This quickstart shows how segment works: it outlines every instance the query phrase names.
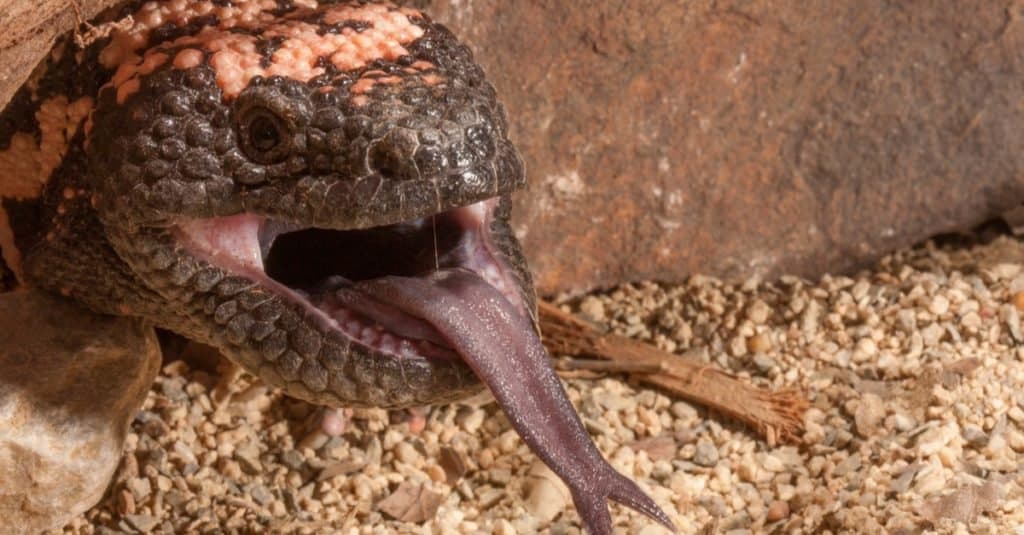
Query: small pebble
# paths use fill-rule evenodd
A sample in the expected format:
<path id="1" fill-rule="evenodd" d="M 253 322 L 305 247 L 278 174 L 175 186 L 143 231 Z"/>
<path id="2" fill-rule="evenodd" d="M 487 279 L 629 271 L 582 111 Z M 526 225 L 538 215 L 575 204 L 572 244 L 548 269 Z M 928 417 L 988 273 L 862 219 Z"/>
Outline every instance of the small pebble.
<path id="1" fill-rule="evenodd" d="M 565 506 L 571 503 L 571 496 L 567 487 L 549 468 L 539 461 L 536 461 L 529 470 L 529 476 L 525 488 L 526 493 L 524 506 L 527 512 L 540 521 L 542 525 L 546 525 L 562 512 Z"/>
<path id="2" fill-rule="evenodd" d="M 422 457 L 421 455 L 413 445 L 407 442 L 400 442 L 395 449 L 395 456 L 398 461 L 408 464 L 414 465 L 420 461 Z"/>
<path id="3" fill-rule="evenodd" d="M 767 522 L 775 522 L 787 518 L 790 513 L 790 507 L 788 503 L 784 501 L 774 501 L 768 507 L 765 518 Z"/>
<path id="4" fill-rule="evenodd" d="M 942 295 L 935 295 L 932 299 L 929 305 L 929 310 L 932 314 L 939 315 L 945 314 L 949 309 L 950 304 L 948 299 Z"/>
<path id="5" fill-rule="evenodd" d="M 693 462 L 698 465 L 706 467 L 713 467 L 719 462 L 719 453 L 714 444 L 706 440 L 702 440 L 697 443 L 696 450 L 693 457 Z"/>

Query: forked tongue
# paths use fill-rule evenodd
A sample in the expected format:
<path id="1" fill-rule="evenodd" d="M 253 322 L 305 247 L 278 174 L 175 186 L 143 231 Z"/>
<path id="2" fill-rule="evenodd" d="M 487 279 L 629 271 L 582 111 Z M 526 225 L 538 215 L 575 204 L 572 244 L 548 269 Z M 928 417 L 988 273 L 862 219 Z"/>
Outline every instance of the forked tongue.
<path id="1" fill-rule="evenodd" d="M 583 523 L 589 533 L 599 535 L 612 533 L 611 521 L 606 502 L 609 498 L 643 513 L 674 531 L 674 526 L 665 513 L 632 481 L 619 473 L 607 463 L 591 440 L 550 364 L 549 357 L 529 320 L 496 289 L 473 272 L 463 269 L 441 270 L 428 277 L 412 278 L 390 276 L 361 282 L 340 291 L 337 296 L 352 304 L 391 306 L 430 324 L 474 371 L 492 392 L 513 426 L 533 452 L 568 485 Z"/>

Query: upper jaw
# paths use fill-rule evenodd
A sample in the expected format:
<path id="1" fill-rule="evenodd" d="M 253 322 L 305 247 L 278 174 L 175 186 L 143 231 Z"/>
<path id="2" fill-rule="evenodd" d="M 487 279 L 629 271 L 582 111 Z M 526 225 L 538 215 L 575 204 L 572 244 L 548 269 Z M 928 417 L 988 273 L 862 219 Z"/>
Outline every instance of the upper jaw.
<path id="1" fill-rule="evenodd" d="M 304 176 L 293 180 L 282 180 L 239 191 L 239 200 L 244 211 L 268 215 L 268 219 L 295 224 L 299 226 L 341 230 L 362 229 L 405 222 L 507 195 L 525 186 L 525 175 L 522 160 L 510 143 L 488 159 L 475 162 L 465 167 L 444 169 L 415 179 L 403 180 L 377 171 L 358 178 L 332 174 Z"/>

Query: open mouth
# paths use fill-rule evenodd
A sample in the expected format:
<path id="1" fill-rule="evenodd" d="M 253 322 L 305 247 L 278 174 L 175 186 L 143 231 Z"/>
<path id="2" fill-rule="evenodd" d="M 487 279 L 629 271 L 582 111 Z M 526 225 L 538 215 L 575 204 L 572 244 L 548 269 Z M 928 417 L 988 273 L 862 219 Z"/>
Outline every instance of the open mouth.
<path id="1" fill-rule="evenodd" d="M 498 203 L 496 198 L 408 221 L 364 229 L 340 230 L 306 227 L 249 214 L 184 222 L 177 228 L 181 242 L 191 253 L 224 270 L 253 280 L 269 290 L 303 306 L 314 317 L 352 341 L 376 352 L 396 358 L 459 359 L 458 355 L 449 342 L 429 323 L 353 289 L 360 282 L 390 277 L 422 278 L 441 271 L 462 270 L 473 273 L 503 295 L 519 313 L 529 316 L 528 309 L 514 279 L 499 257 L 489 229 Z"/>

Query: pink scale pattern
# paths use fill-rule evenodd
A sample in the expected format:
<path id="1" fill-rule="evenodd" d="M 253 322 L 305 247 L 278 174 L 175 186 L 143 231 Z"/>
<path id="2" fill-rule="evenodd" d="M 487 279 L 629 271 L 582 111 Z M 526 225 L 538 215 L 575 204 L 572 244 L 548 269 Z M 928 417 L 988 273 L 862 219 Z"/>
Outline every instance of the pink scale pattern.
<path id="1" fill-rule="evenodd" d="M 141 78 L 170 61 L 173 68 L 188 69 L 207 61 L 216 73 L 216 79 L 225 99 L 235 98 L 255 76 L 281 76 L 305 82 L 326 72 L 321 61 L 326 60 L 339 70 L 346 71 L 362 68 L 374 60 L 394 60 L 409 53 L 405 46 L 423 35 L 424 31 L 412 19 L 423 16 L 417 10 L 385 4 L 337 5 L 319 8 L 315 2 L 307 1 L 286 15 L 270 13 L 279 6 L 272 0 L 253 0 L 237 2 L 230 6 L 217 6 L 208 1 L 172 0 L 146 3 L 133 18 L 134 24 L 128 29 L 115 31 L 109 44 L 100 54 L 101 63 L 117 70 L 109 85 L 117 89 L 117 102 L 122 103 L 140 88 Z M 153 30 L 169 22 L 182 28 L 198 17 L 216 15 L 217 24 L 205 27 L 193 35 L 184 36 L 143 50 Z M 320 33 L 324 26 L 306 21 L 316 12 L 322 12 L 322 25 L 332 26 L 348 21 L 364 22 L 367 26 L 359 31 L 347 26 L 336 32 Z M 260 38 L 279 39 L 280 45 L 267 61 L 258 49 Z M 250 33 L 232 33 L 231 28 L 247 29 Z M 178 50 L 172 59 L 165 51 Z"/>

